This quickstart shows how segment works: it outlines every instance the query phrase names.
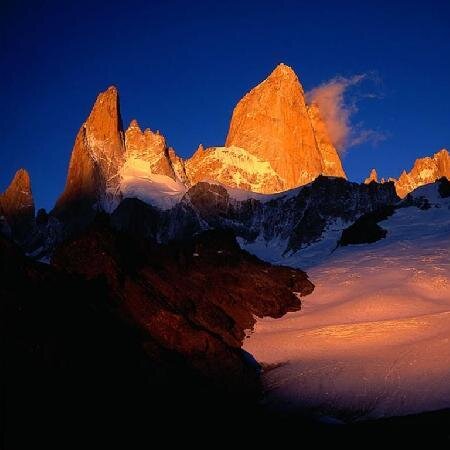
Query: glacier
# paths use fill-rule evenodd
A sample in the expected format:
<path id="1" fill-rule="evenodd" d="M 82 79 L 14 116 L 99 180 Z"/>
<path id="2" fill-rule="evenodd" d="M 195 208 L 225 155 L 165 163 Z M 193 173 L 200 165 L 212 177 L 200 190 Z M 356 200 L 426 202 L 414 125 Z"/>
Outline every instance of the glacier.
<path id="1" fill-rule="evenodd" d="M 393 216 L 378 224 L 388 231 L 386 238 L 375 243 L 339 247 L 330 252 L 338 226 L 326 234 L 326 238 L 294 254 L 283 256 L 272 249 L 246 245 L 246 249 L 272 262 L 304 268 L 316 287 L 312 294 L 302 299 L 302 310 L 277 319 L 258 319 L 254 329 L 244 343 L 244 348 L 262 364 L 266 406 L 277 410 L 302 411 L 321 417 L 330 417 L 345 422 L 410 414 L 450 407 L 450 198 L 441 198 L 436 183 L 419 188 L 412 194 L 413 198 L 427 198 L 430 208 L 422 209 L 412 206 L 397 209 Z"/>

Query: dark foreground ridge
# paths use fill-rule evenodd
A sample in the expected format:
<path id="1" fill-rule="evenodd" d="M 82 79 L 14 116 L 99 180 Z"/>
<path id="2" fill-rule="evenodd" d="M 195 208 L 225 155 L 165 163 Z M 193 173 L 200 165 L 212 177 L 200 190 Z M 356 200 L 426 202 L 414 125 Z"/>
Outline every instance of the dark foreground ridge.
<path id="1" fill-rule="evenodd" d="M 245 329 L 253 327 L 254 315 L 278 317 L 301 307 L 295 292 L 306 295 L 314 288 L 303 272 L 283 267 L 273 267 L 239 249 L 232 234 L 212 231 L 184 243 L 159 246 L 114 231 L 106 224 L 98 224 L 59 247 L 50 266 L 27 259 L 18 246 L 0 237 L 0 290 L 6 345 L 4 440 L 5 448 L 27 448 L 31 445 L 45 444 L 47 448 L 66 446 L 68 438 L 73 445 L 108 445 L 122 443 L 128 448 L 135 448 L 136 442 L 149 443 L 158 438 L 210 444 L 210 433 L 225 443 L 240 439 L 255 444 L 265 442 L 290 443 L 291 432 L 319 442 L 340 440 L 354 442 L 367 437 L 382 442 L 395 438 L 407 442 L 426 437 L 428 442 L 448 439 L 448 411 L 349 425 L 323 424 L 307 416 L 269 413 L 260 403 L 259 365 L 240 349 Z"/>
<path id="2" fill-rule="evenodd" d="M 231 233 L 210 231 L 181 244 L 157 245 L 114 231 L 105 223 L 96 223 L 86 231 L 56 249 L 51 266 L 37 263 L 25 257 L 17 246 L 4 238 L 0 238 L 0 267 L 2 307 L 7 339 L 6 404 L 6 442 L 16 449 L 22 440 L 45 438 L 68 433 L 83 436 L 92 425 L 105 422 L 112 428 L 130 426 L 143 420 L 159 424 L 181 418 L 204 417 L 209 410 L 216 414 L 233 406 L 239 416 L 256 404 L 260 394 L 258 364 L 241 349 L 246 329 L 251 329 L 257 316 L 277 317 L 302 307 L 298 296 L 309 294 L 314 288 L 302 271 L 269 265 L 241 250 Z M 21 433 L 24 427 L 34 432 L 30 435 Z"/>
<path id="3" fill-rule="evenodd" d="M 28 448 L 43 443 L 64 447 L 69 436 L 84 445 L 96 436 L 102 446 L 124 436 L 126 447 L 133 438 L 147 443 L 150 437 L 180 429 L 179 438 L 204 440 L 208 429 L 221 438 L 249 435 L 253 444 L 273 438 L 279 443 L 295 434 L 304 438 L 354 440 L 359 436 L 376 440 L 397 438 L 414 442 L 425 436 L 428 442 L 448 439 L 448 411 L 348 425 L 323 424 L 304 414 L 270 414 L 264 407 L 259 365 L 241 349 L 245 334 L 255 324 L 255 316 L 278 317 L 301 308 L 299 297 L 311 293 L 313 286 L 303 271 L 264 263 L 241 249 L 234 236 L 250 241 L 260 234 L 268 240 L 278 236 L 286 240 L 291 251 L 320 238 L 328 223 L 337 219 L 355 223 L 344 233 L 347 243 L 371 242 L 380 237 L 379 222 L 401 206 L 430 207 L 420 199 L 410 196 L 399 204 L 391 183 L 360 185 L 336 178 L 320 177 L 311 184 L 264 202 L 254 199 L 235 201 L 222 186 L 203 182 L 193 186 L 179 204 L 165 212 L 135 199 L 125 199 L 111 215 L 93 210 L 85 222 L 74 209 L 65 221 L 41 210 L 35 219 L 29 214 L 23 230 L 13 220 L 0 240 L 0 294 L 6 346 L 4 438 L 6 448 Z M 448 181 L 440 180 L 440 195 L 447 195 Z M 49 265 L 36 262 L 42 255 L 51 257 Z M 10 203 L 17 212 L 24 202 Z"/>

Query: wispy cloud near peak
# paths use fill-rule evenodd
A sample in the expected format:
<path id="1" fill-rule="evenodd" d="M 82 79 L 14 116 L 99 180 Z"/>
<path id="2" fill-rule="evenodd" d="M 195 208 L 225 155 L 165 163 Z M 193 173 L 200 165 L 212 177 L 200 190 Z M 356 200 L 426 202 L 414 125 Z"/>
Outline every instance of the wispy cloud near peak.
<path id="1" fill-rule="evenodd" d="M 325 122 L 332 141 L 338 151 L 342 154 L 352 147 L 367 142 L 377 143 L 385 139 L 384 133 L 363 127 L 361 124 L 352 124 L 352 116 L 358 111 L 357 104 L 358 100 L 364 98 L 378 98 L 378 94 L 368 93 L 359 94 L 349 102 L 346 98 L 346 93 L 350 88 L 359 84 L 365 80 L 374 78 L 368 74 L 360 74 L 349 77 L 338 76 L 314 88 L 305 94 L 309 103 L 316 103 L 319 107 L 322 117 Z"/>

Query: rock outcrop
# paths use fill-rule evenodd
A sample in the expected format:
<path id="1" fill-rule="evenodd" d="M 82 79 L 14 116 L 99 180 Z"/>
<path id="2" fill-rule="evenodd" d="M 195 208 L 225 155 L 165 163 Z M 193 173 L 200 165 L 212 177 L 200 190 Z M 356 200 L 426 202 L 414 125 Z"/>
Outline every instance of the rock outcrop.
<path id="1" fill-rule="evenodd" d="M 4 193 L 0 194 L 0 217 L 3 217 L 2 222 L 2 232 L 10 236 L 15 240 L 20 242 L 27 238 L 29 233 L 33 230 L 35 215 L 35 207 L 31 187 L 31 182 L 28 172 L 24 169 L 19 169 L 10 184 Z"/>
<path id="2" fill-rule="evenodd" d="M 219 229 L 232 230 L 246 245 L 257 240 L 263 245 L 279 247 L 280 254 L 299 251 L 305 246 L 320 240 L 327 229 L 337 223 L 342 229 L 364 214 L 398 202 L 393 183 L 371 183 L 367 185 L 348 182 L 344 179 L 319 176 L 314 182 L 283 195 L 275 196 L 261 196 L 239 200 L 233 197 L 233 191 L 215 183 L 199 182 L 188 190 L 181 201 L 170 210 L 163 211 L 133 199 L 128 199 L 121 203 L 111 216 L 115 228 L 158 242 L 168 242 L 172 240 L 183 240 L 206 229 Z"/>
<path id="3" fill-rule="evenodd" d="M 201 181 L 209 181 L 218 182 L 227 186 L 255 192 L 281 192 L 285 183 L 273 168 L 270 163 L 251 153 L 245 149 L 233 146 L 225 147 L 213 147 L 205 149 L 201 145 L 192 157 L 186 161 L 186 173 L 192 186 Z"/>
<path id="4" fill-rule="evenodd" d="M 8 422 L 2 437 L 14 448 L 28 448 L 40 436 L 48 444 L 57 433 L 55 449 L 67 435 L 81 436 L 83 441 L 97 434 L 102 443 L 118 429 L 123 430 L 127 443 L 138 429 L 146 430 L 148 423 L 164 424 L 181 423 L 203 423 L 212 414 L 211 422 L 235 420 L 237 424 L 253 410 L 260 394 L 259 365 L 240 349 L 246 330 L 253 328 L 256 316 L 278 316 L 301 308 L 299 297 L 312 292 L 313 286 L 302 271 L 265 263 L 241 250 L 231 234 L 220 232 L 210 232 L 180 244 L 157 246 L 130 235 L 115 232 L 106 225 L 96 225 L 58 248 L 51 264 L 41 264 L 28 259 L 15 244 L 0 236 L 0 293 L 5 340 L 4 354 L 6 365 L 1 377 L 8 391 L 3 400 L 8 414 Z M 93 430 L 86 431 L 79 418 L 93 424 Z M 25 426 L 32 434 L 19 432 Z M 47 434 L 49 423 L 56 426 Z"/>
<path id="5" fill-rule="evenodd" d="M 450 179 L 450 155 L 448 149 L 442 149 L 430 157 L 417 158 L 412 168 L 409 172 L 403 171 L 398 179 L 390 177 L 387 182 L 394 182 L 397 194 L 401 198 L 406 197 L 409 193 L 426 184 L 433 183 L 443 177 Z M 377 174 L 375 169 L 372 169 L 370 176 L 364 182 L 369 183 L 373 181 L 377 182 Z M 381 183 L 386 182 L 382 178 Z"/>
<path id="6" fill-rule="evenodd" d="M 339 241 L 339 245 L 343 246 L 367 243 L 373 243 L 381 239 L 385 238 L 387 234 L 387 230 L 383 228 L 378 223 L 385 220 L 394 214 L 396 208 L 392 205 L 385 206 L 365 214 L 360 217 L 351 225 L 343 230 Z"/>
<path id="7" fill-rule="evenodd" d="M 77 229 L 91 222 L 97 211 L 112 212 L 124 197 L 136 197 L 148 201 L 162 199 L 158 206 L 165 203 L 172 205 L 172 195 L 181 197 L 189 183 L 182 158 L 178 157 L 173 149 L 167 145 L 165 137 L 159 132 L 153 132 L 148 128 L 142 131 L 137 121 L 133 119 L 125 133 L 123 130 L 118 92 L 115 87 L 110 87 L 98 96 L 88 118 L 80 129 L 76 138 L 70 161 L 65 190 L 58 200 L 52 214 L 63 220 L 70 218 L 75 223 L 72 228 Z M 168 197 L 169 201 L 164 203 L 164 197 Z"/>
<path id="8" fill-rule="evenodd" d="M 224 231 L 209 231 L 187 241 L 166 246 L 155 246 L 139 239 L 133 239 L 110 230 L 96 229 L 60 246 L 53 258 L 53 264 L 65 271 L 82 275 L 91 280 L 105 276 L 111 297 L 129 317 L 159 345 L 186 358 L 186 363 L 205 374 L 227 379 L 226 371 L 242 370 L 239 353 L 246 330 L 253 327 L 255 316 L 268 316 L 279 317 L 287 312 L 300 309 L 300 302 L 294 292 L 304 296 L 312 291 L 313 286 L 302 271 L 267 264 L 241 250 L 232 233 Z"/>
<path id="9" fill-rule="evenodd" d="M 308 112 L 303 89 L 294 71 L 284 64 L 279 64 L 269 77 L 244 96 L 234 109 L 225 146 L 244 149 L 260 161 L 268 163 L 280 180 L 281 186 L 275 190 L 273 184 L 262 185 L 258 192 L 268 193 L 286 190 L 308 183 L 321 174 L 336 176 L 345 176 L 336 151 L 330 141 L 316 104 Z"/>
<path id="10" fill-rule="evenodd" d="M 395 183 L 397 194 L 402 198 L 415 189 L 425 184 L 431 183 L 442 177 L 450 178 L 450 155 L 447 149 L 442 149 L 431 157 L 427 157 L 416 159 L 413 167 L 410 172 L 403 171 L 399 178 Z"/>
<path id="11" fill-rule="evenodd" d="M 161 175 L 164 175 L 176 180 L 176 175 L 170 159 L 169 153 L 165 138 L 159 131 L 153 132 L 148 128 L 142 131 L 137 121 L 133 119 L 125 133 L 125 146 L 126 150 L 125 157 L 125 161 L 135 160 L 139 160 L 148 165 L 148 172 Z"/>
<path id="12" fill-rule="evenodd" d="M 74 208 L 78 210 L 93 207 L 108 210 L 118 192 L 120 181 L 120 169 L 123 164 L 125 148 L 122 121 L 120 113 L 119 97 L 117 89 L 112 86 L 98 96 L 90 114 L 85 123 L 81 127 L 77 135 L 72 153 L 64 192 L 57 202 L 53 213 L 59 216 L 64 215 L 67 211 Z"/>
<path id="13" fill-rule="evenodd" d="M 367 177 L 364 181 L 364 184 L 368 184 L 372 182 L 378 183 L 378 176 L 377 172 L 375 168 L 373 168 L 370 173 L 368 179 Z M 391 179 L 390 181 L 392 181 Z"/>

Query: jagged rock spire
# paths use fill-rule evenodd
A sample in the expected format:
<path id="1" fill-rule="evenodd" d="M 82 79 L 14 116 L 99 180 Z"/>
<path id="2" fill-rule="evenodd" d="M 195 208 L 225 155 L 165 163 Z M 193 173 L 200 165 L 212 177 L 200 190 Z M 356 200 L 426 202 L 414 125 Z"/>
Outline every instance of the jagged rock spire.
<path id="1" fill-rule="evenodd" d="M 31 181 L 28 172 L 24 169 L 19 169 L 15 174 L 10 184 L 3 194 L 0 194 L 0 216 L 3 216 L 4 227 L 7 228 L 12 237 L 17 240 L 22 240 L 30 230 L 34 223 L 35 207 L 31 187 Z"/>
<path id="2" fill-rule="evenodd" d="M 267 161 L 282 181 L 281 190 L 289 189 L 310 182 L 321 174 L 345 177 L 339 157 L 329 137 L 316 104 L 308 113 L 303 88 L 292 68 L 284 64 L 279 64 L 267 78 L 242 98 L 234 109 L 226 142 L 227 147 L 241 147 L 262 161 Z"/>
<path id="3" fill-rule="evenodd" d="M 369 183 L 373 182 L 377 183 L 378 181 L 378 176 L 377 172 L 375 168 L 373 168 L 370 173 L 368 178 L 366 178 L 364 182 L 365 184 L 369 184 Z"/>
<path id="4" fill-rule="evenodd" d="M 107 197 L 117 191 L 120 182 L 119 175 L 119 170 L 123 162 L 124 148 L 124 142 L 122 121 L 120 111 L 119 95 L 116 87 L 112 86 L 105 91 L 99 94 L 86 121 L 81 127 L 77 135 L 72 153 L 64 192 L 58 200 L 54 212 L 57 214 L 62 212 L 74 204 L 99 205 L 106 201 Z"/>
<path id="5" fill-rule="evenodd" d="M 448 149 L 442 149 L 431 157 L 417 158 L 410 172 L 403 171 L 398 180 L 395 181 L 395 185 L 398 195 L 402 198 L 415 189 L 425 184 L 431 183 L 442 177 L 450 178 L 450 155 Z"/>

